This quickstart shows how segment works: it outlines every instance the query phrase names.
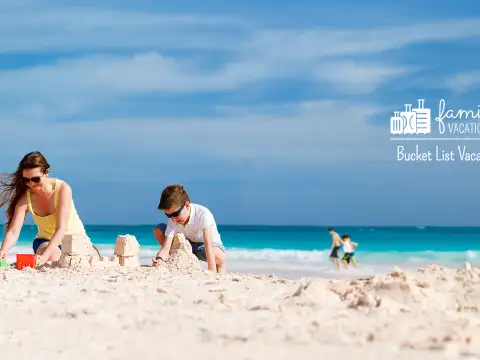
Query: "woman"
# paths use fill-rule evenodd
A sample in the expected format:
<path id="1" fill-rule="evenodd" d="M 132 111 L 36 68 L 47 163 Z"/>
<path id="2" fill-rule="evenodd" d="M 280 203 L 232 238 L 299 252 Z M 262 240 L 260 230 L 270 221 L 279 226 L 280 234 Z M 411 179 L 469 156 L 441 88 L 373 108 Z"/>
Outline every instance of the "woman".
<path id="1" fill-rule="evenodd" d="M 31 152 L 24 156 L 15 172 L 7 177 L 11 181 L 7 182 L 2 178 L 1 183 L 3 187 L 0 193 L 0 207 L 9 204 L 6 211 L 7 219 L 5 230 L 6 234 L 0 248 L 0 259 L 6 258 L 7 254 L 17 241 L 27 213 L 31 213 L 38 230 L 37 236 L 33 241 L 33 251 L 37 256 L 37 267 L 49 261 L 58 261 L 61 255 L 61 245 L 64 235 L 74 234 L 87 235 L 84 226 L 77 213 L 72 197 L 72 191 L 70 186 L 62 180 L 48 177 L 50 166 L 44 156 L 39 152 Z M 101 257 L 97 249 L 95 249 L 99 258 Z"/>

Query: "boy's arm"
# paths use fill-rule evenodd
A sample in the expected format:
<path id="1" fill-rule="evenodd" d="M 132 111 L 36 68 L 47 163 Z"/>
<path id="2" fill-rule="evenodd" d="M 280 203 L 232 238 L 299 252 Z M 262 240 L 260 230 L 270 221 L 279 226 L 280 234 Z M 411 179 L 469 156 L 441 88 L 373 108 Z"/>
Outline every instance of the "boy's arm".
<path id="1" fill-rule="evenodd" d="M 208 269 L 216 273 L 216 264 L 215 255 L 213 249 L 213 238 L 212 229 L 215 223 L 214 216 L 208 209 L 204 214 L 202 219 L 203 225 L 203 237 L 205 250 Z"/>
<path id="2" fill-rule="evenodd" d="M 167 225 L 164 236 L 165 236 L 165 240 L 163 245 L 160 250 L 157 254 L 156 259 L 153 260 L 154 264 L 158 262 L 156 260 L 162 261 L 167 261 L 169 257 L 169 255 L 175 232 L 175 230 L 170 220 Z"/>
<path id="3" fill-rule="evenodd" d="M 358 243 L 352 241 L 352 244 L 354 248 L 357 248 L 358 247 Z"/>
<path id="4" fill-rule="evenodd" d="M 212 243 L 213 243 L 212 234 L 212 228 L 213 224 L 204 228 L 203 230 L 204 248 L 205 246 L 206 257 L 209 271 L 210 270 L 216 272 L 216 268 L 215 255 L 214 255 Z"/>
<path id="5" fill-rule="evenodd" d="M 170 249 L 173 241 L 173 234 L 172 236 L 168 235 L 168 237 L 166 234 L 165 239 L 164 246 L 162 247 L 161 248 L 157 255 L 157 259 L 163 259 L 164 261 L 168 260 L 169 256 Z"/>

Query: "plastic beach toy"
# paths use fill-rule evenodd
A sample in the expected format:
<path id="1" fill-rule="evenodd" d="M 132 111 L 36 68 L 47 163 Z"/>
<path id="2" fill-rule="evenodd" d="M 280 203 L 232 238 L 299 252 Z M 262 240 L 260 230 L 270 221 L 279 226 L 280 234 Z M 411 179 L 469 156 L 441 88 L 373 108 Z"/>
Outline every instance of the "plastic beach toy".
<path id="1" fill-rule="evenodd" d="M 18 270 L 22 270 L 23 268 L 28 267 L 35 268 L 36 266 L 36 255 L 34 254 L 17 254 L 16 257 L 16 266 Z"/>
<path id="2" fill-rule="evenodd" d="M 0 267 L 7 267 L 9 266 L 7 260 L 3 259 L 0 259 Z"/>

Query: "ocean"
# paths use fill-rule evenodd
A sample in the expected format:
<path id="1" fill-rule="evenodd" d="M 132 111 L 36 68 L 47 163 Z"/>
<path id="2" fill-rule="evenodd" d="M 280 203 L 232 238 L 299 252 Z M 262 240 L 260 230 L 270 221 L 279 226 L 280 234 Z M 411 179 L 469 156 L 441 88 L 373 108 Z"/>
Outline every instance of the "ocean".
<path id="1" fill-rule="evenodd" d="M 396 267 L 411 270 L 433 263 L 458 268 L 466 261 L 476 266 L 480 266 L 480 228 L 476 227 L 339 227 L 335 229 L 340 235 L 347 234 L 360 245 L 355 253 L 359 269 L 342 270 L 340 276 L 335 267 L 328 259 L 330 251 L 331 237 L 326 227 L 292 226 L 235 226 L 231 225 L 218 227 L 228 254 L 228 270 L 259 274 L 271 274 L 291 278 L 302 276 L 321 276 L 325 277 L 352 276 L 365 276 L 389 271 Z M 86 225 L 87 233 L 103 255 L 108 256 L 112 255 L 116 237 L 120 234 L 131 234 L 137 238 L 141 246 L 141 259 L 143 264 L 149 264 L 159 248 L 153 236 L 151 225 L 126 226 L 118 225 Z M 31 243 L 36 233 L 36 226 L 24 224 L 19 241 L 9 254 L 9 259 L 13 261 L 16 253 L 32 253 Z"/>

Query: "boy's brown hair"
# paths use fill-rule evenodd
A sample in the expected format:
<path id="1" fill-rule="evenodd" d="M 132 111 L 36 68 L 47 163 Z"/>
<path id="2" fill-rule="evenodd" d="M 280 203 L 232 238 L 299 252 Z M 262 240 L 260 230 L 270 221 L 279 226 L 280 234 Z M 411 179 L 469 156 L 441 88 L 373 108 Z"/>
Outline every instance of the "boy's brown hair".
<path id="1" fill-rule="evenodd" d="M 184 205 L 187 201 L 190 202 L 189 197 L 183 185 L 177 184 L 172 184 L 174 185 L 169 185 L 162 191 L 159 204 L 158 206 L 158 210 L 164 210 L 169 209 L 173 207 L 180 207 Z"/>
<path id="2" fill-rule="evenodd" d="M 347 240 L 348 239 L 349 241 L 350 237 L 349 235 L 343 235 L 342 238 L 343 240 Z"/>

